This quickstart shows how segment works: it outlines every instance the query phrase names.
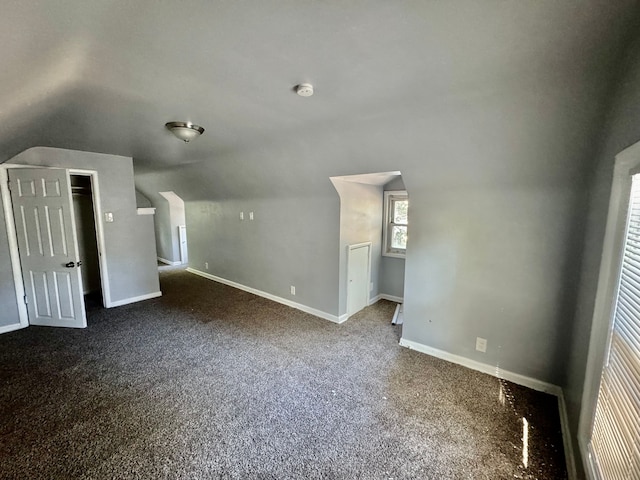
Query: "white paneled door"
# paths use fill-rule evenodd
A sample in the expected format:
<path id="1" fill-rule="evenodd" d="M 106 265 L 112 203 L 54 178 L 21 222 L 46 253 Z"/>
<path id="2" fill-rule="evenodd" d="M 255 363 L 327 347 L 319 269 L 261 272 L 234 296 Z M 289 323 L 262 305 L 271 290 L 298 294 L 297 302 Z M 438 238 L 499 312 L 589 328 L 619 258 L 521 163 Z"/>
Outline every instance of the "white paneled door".
<path id="1" fill-rule="evenodd" d="M 68 172 L 63 169 L 23 168 L 11 168 L 8 172 L 21 266 L 27 302 L 27 309 L 30 324 L 35 325 L 71 327 L 81 328 L 86 327 L 86 321 L 80 267 L 72 206 Z"/>
<path id="2" fill-rule="evenodd" d="M 371 243 L 365 243 L 349 246 L 348 257 L 348 265 L 347 306 L 347 315 L 352 315 L 363 309 L 368 305 L 369 297 L 370 257 Z"/>

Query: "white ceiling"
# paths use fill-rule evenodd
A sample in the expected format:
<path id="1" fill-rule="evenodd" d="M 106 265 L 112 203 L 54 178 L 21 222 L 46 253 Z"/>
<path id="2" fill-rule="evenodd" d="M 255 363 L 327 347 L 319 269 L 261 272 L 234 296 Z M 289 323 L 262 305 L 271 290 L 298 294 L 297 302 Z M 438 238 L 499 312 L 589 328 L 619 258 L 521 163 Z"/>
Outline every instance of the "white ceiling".
<path id="1" fill-rule="evenodd" d="M 575 131 L 573 142 L 588 141 L 601 117 L 621 48 L 637 23 L 638 1 L 501 0 L 425 1 L 350 0 L 118 1 L 3 1 L 0 18 L 0 162 L 31 146 L 43 145 L 133 156 L 137 173 L 249 158 L 255 163 L 234 163 L 244 176 L 265 162 L 265 170 L 289 171 L 291 175 L 344 175 L 405 169 L 388 161 L 425 163 L 425 152 L 439 157 L 437 164 L 457 168 L 457 162 L 469 162 L 469 152 L 479 151 L 486 171 L 492 171 L 491 160 L 503 147 L 511 153 L 539 144 L 541 160 L 554 172 L 556 156 L 568 156 L 563 138 Z M 205 126 L 205 135 L 189 144 L 181 143 L 163 127 L 166 122 L 185 120 Z M 294 93 L 294 85 L 307 81 L 315 85 L 315 96 L 303 99 Z M 573 162 L 584 153 L 572 151 Z M 559 118 L 557 127 L 548 121 Z"/>

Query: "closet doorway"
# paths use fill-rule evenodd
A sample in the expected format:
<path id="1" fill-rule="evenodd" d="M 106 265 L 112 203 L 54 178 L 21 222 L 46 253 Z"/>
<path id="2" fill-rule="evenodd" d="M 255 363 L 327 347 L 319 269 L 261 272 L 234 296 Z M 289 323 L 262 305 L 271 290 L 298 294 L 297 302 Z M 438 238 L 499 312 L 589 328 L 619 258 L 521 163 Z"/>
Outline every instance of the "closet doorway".
<path id="1" fill-rule="evenodd" d="M 94 193 L 91 174 L 76 174 L 70 174 L 73 207 L 79 257 L 82 263 L 81 273 L 82 281 L 82 291 L 85 298 L 85 305 L 87 310 L 98 307 L 103 307 L 98 240 L 94 202 Z"/>

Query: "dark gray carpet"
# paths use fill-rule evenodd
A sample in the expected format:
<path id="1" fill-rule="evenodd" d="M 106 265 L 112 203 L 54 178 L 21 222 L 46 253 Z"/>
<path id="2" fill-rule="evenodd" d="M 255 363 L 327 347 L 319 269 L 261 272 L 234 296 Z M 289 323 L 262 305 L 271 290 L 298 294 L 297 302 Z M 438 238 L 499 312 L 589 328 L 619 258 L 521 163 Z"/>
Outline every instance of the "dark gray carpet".
<path id="1" fill-rule="evenodd" d="M 108 310 L 90 309 L 87 330 L 74 330 L 34 327 L 0 336 L 0 479 L 101 479 L 105 478 L 228 479 L 449 479 L 566 478 L 556 399 L 398 346 L 400 327 L 390 326 L 395 304 L 381 300 L 341 326 L 176 269 L 162 269 L 162 298 Z M 523 416 L 529 421 L 527 468 L 523 465 Z"/>

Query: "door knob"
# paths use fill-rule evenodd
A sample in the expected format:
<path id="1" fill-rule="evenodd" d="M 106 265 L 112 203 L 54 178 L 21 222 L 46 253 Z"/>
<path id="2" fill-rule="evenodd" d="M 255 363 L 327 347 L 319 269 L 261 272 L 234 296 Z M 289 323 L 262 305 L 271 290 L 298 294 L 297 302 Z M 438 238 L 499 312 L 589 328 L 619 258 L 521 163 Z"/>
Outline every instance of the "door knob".
<path id="1" fill-rule="evenodd" d="M 69 262 L 66 264 L 65 265 L 66 268 L 73 268 L 75 267 L 75 263 L 72 261 L 73 262 Z"/>

